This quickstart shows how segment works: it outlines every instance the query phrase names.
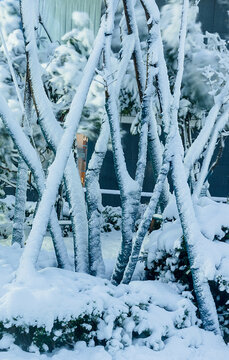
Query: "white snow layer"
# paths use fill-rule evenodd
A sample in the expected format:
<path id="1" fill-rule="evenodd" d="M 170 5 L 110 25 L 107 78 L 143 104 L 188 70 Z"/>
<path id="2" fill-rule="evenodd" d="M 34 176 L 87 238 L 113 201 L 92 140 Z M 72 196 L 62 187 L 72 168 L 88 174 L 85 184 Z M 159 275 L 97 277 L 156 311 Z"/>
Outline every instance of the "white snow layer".
<path id="1" fill-rule="evenodd" d="M 218 275 L 222 277 L 227 281 L 229 281 L 229 247 L 227 242 L 217 241 L 224 237 L 223 228 L 229 228 L 229 204 L 217 203 L 206 197 L 202 197 L 195 205 L 195 214 L 199 224 L 202 235 L 204 235 L 205 240 L 199 240 L 198 249 L 200 250 L 199 259 L 200 265 L 204 276 L 210 280 L 217 279 Z M 150 268 L 150 263 L 158 258 L 160 252 L 164 252 L 169 253 L 174 252 L 181 247 L 180 246 L 182 239 L 182 231 L 174 199 L 172 198 L 163 215 L 164 219 L 173 220 L 164 223 L 160 229 L 151 233 L 148 239 L 148 244 L 145 246 L 148 253 L 148 263 Z"/>
<path id="2" fill-rule="evenodd" d="M 114 286 L 107 280 L 92 277 L 86 274 L 75 273 L 50 267 L 37 272 L 26 285 L 22 283 L 14 283 L 14 272 L 18 265 L 20 255 L 22 250 L 16 245 L 10 247 L 0 245 L 0 271 L 1 275 L 0 292 L 0 321 L 10 320 L 10 323 L 43 325 L 48 330 L 52 328 L 53 322 L 56 318 L 65 320 L 95 311 L 100 316 L 97 333 L 97 337 L 102 340 L 112 340 L 110 347 L 106 348 L 99 346 L 88 346 L 83 342 L 76 343 L 74 350 L 61 349 L 50 354 L 40 354 L 36 347 L 31 348 L 31 353 L 24 352 L 13 343 L 13 338 L 9 335 L 5 335 L 0 341 L 0 360 L 43 359 L 63 360 L 67 359 L 114 360 L 142 359 L 178 360 L 199 359 L 203 360 L 224 359 L 229 355 L 229 349 L 213 334 L 199 329 L 196 325 L 195 309 L 190 300 L 181 296 L 175 287 L 155 281 L 136 281 L 128 285 Z M 146 329 L 150 330 L 151 336 L 137 338 L 132 341 L 133 332 L 143 334 Z M 43 250 L 42 255 L 42 261 L 46 266 L 52 263 Z M 122 314 L 123 320 L 122 327 L 114 326 L 114 321 Z"/>
<path id="3" fill-rule="evenodd" d="M 25 352 L 15 345 L 13 345 L 10 337 L 4 338 L 4 345 L 7 345 L 11 348 L 6 352 L 0 352 L 0 360 L 67 360 L 134 360 L 205 360 L 224 360 L 228 358 L 229 354 L 228 348 L 220 342 L 218 338 L 211 333 L 205 332 L 197 328 L 189 328 L 188 332 L 183 331 L 180 337 L 173 337 L 168 343 L 166 347 L 162 350 L 157 352 L 145 346 L 130 346 L 113 354 L 111 354 L 105 350 L 103 346 L 87 347 L 84 342 L 77 343 L 73 351 L 62 349 L 54 353 L 52 356 L 43 354 L 42 355 L 38 352 L 30 353 Z M 3 340 L 1 340 L 0 345 L 1 345 Z"/>

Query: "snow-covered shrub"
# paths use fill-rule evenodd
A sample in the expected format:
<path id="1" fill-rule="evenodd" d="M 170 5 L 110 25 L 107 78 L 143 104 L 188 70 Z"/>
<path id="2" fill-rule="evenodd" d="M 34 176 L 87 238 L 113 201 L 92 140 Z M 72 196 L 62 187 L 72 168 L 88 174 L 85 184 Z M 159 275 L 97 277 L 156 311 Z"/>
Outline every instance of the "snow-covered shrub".
<path id="1" fill-rule="evenodd" d="M 203 272 L 205 271 L 210 282 L 219 317 L 221 328 L 224 333 L 225 338 L 228 342 L 229 304 L 229 284 L 228 269 L 229 251 L 227 243 L 229 230 L 228 223 L 229 205 L 214 202 L 206 198 L 202 198 L 196 208 L 201 227 L 201 231 L 208 238 L 209 242 L 204 248 Z M 179 220 L 177 220 L 177 214 L 175 210 L 171 211 L 172 206 L 169 205 L 164 214 L 164 222 L 159 230 L 153 231 L 148 237 L 148 242 L 146 246 L 144 255 L 146 263 L 147 278 L 153 280 L 159 280 L 166 283 L 173 282 L 180 285 L 182 290 L 193 293 L 193 285 L 189 262 L 181 229 Z M 207 268 L 208 266 L 213 267 L 213 269 Z M 213 261 L 214 255 L 216 256 Z"/>
<path id="2" fill-rule="evenodd" d="M 53 103 L 57 119 L 62 124 L 64 122 L 74 95 L 82 77 L 83 71 L 92 48 L 94 37 L 93 32 L 88 29 L 89 16 L 85 13 L 76 13 L 73 13 L 73 20 L 74 26 L 73 30 L 63 36 L 60 43 L 54 44 L 51 52 L 48 58 L 43 61 L 45 86 L 48 92 L 50 99 Z M 98 131 L 103 114 L 104 100 L 104 87 L 96 77 L 91 86 L 83 112 L 78 132 L 83 133 L 90 138 L 94 138 Z"/>
<path id="3" fill-rule="evenodd" d="M 40 351 L 51 351 L 56 348 L 63 347 L 73 348 L 76 342 L 82 340 L 91 345 L 103 344 L 110 352 L 124 348 L 132 344 L 145 345 L 155 350 L 162 350 L 167 339 L 174 336 L 179 336 L 180 330 L 194 326 L 198 321 L 195 314 L 196 308 L 189 299 L 180 295 L 178 288 L 157 282 L 149 282 L 136 281 L 128 285 L 112 286 L 109 281 L 92 277 L 86 274 L 74 273 L 52 268 L 47 268 L 40 271 L 26 284 L 21 283 L 16 287 L 9 285 L 5 286 L 3 295 L 0 299 L 0 336 L 11 334 L 14 338 L 15 343 L 20 345 L 24 350 L 29 350 L 32 345 L 36 345 Z M 8 277 L 12 275 L 12 259 L 19 258 L 18 248 L 12 248 L 0 247 L 1 256 L 8 251 L 8 259 L 5 255 L 2 265 L 6 267 L 5 276 L 2 280 L 8 282 Z"/>
<path id="4" fill-rule="evenodd" d="M 105 232 L 110 232 L 114 229 L 115 230 L 120 230 L 121 228 L 121 208 L 119 207 L 106 206 L 103 210 L 102 213 L 102 219 L 101 230 Z"/>

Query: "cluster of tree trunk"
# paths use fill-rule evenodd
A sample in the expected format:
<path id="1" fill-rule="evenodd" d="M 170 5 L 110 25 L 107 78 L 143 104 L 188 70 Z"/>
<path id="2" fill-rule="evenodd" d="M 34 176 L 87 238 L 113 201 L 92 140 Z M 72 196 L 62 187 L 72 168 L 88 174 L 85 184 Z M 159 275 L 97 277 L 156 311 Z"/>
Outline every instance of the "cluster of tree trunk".
<path id="1" fill-rule="evenodd" d="M 34 3 L 29 0 L 20 0 L 21 14 L 27 63 L 27 73 L 25 87 L 22 125 L 15 123 L 13 116 L 5 100 L 0 95 L 0 116 L 11 136 L 21 156 L 18 168 L 18 176 L 13 235 L 12 241 L 24 246 L 23 226 L 25 213 L 26 191 L 26 182 L 28 169 L 32 172 L 39 196 L 39 200 L 31 231 L 27 239 L 17 273 L 17 280 L 26 281 L 26 277 L 34 271 L 45 234 L 48 226 L 51 233 L 59 267 L 70 270 L 70 264 L 54 205 L 57 197 L 60 184 L 64 181 L 70 209 L 73 233 L 75 264 L 75 271 L 86 272 L 96 276 L 104 276 L 104 264 L 102 254 L 100 236 L 100 227 L 102 203 L 99 182 L 100 173 L 110 138 L 112 145 L 115 170 L 120 193 L 122 212 L 121 246 L 111 279 L 112 283 L 116 285 L 123 283 L 128 284 L 131 280 L 138 261 L 142 243 L 150 225 L 153 215 L 158 211 L 163 212 L 169 200 L 170 193 L 167 177 L 170 172 L 178 211 L 191 269 L 194 288 L 200 314 L 204 328 L 220 334 L 216 309 L 207 279 L 202 277 L 200 269 L 195 262 L 203 236 L 200 231 L 193 205 L 200 194 L 206 179 L 217 140 L 220 133 L 228 121 L 228 108 L 229 80 L 215 98 L 215 103 L 206 117 L 204 125 L 197 137 L 185 153 L 178 125 L 178 115 L 184 66 L 189 0 L 183 0 L 180 28 L 176 78 L 172 91 L 163 49 L 160 27 L 160 13 L 154 0 L 141 0 L 148 28 L 148 44 L 146 64 L 143 59 L 136 18 L 136 14 L 133 0 L 123 0 L 123 17 L 120 23 L 122 30 L 120 58 L 118 68 L 113 68 L 111 46 L 115 15 L 119 0 L 106 0 L 106 12 L 103 18 L 79 86 L 74 97 L 63 127 L 57 121 L 43 84 L 37 48 L 36 33 L 39 22 L 39 13 Z M 101 122 L 100 133 L 86 173 L 86 199 L 80 180 L 79 174 L 72 151 L 73 143 L 90 86 L 96 71 L 100 65 L 105 91 L 105 115 Z M 128 68 L 131 59 L 133 60 L 141 105 L 139 144 L 135 178 L 131 177 L 127 169 L 121 138 L 118 101 L 122 80 Z M 37 120 L 47 142 L 55 154 L 55 158 L 47 173 L 46 177 L 36 150 L 31 141 L 30 128 L 33 111 L 37 112 Z M 152 196 L 136 232 L 135 225 L 138 216 L 148 150 L 150 154 L 156 182 Z M 161 106 L 162 136 L 159 137 L 153 102 L 156 93 Z M 205 149 L 205 155 L 198 179 L 193 181 L 193 167 Z"/>

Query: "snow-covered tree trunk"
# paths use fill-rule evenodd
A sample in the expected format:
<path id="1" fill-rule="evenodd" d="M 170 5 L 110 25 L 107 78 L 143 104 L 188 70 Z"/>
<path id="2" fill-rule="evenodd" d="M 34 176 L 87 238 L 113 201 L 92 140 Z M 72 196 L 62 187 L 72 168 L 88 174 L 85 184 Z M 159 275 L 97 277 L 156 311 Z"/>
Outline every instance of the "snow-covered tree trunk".
<path id="1" fill-rule="evenodd" d="M 99 61 L 104 42 L 104 21 L 102 21 L 98 34 L 95 41 L 94 46 L 84 70 L 80 84 L 74 97 L 68 114 L 66 118 L 65 129 L 57 147 L 55 159 L 49 169 L 45 190 L 44 191 L 35 216 L 32 229 L 28 238 L 26 247 L 21 259 L 18 271 L 18 278 L 23 277 L 27 271 L 27 267 L 33 269 L 37 260 L 52 209 L 55 202 L 59 186 L 61 182 L 66 165 L 72 150 L 72 146 L 86 99 L 94 74 L 96 68 Z M 27 50 L 31 51 L 33 56 L 36 51 L 34 47 L 36 43 L 34 36 L 34 20 L 38 19 L 37 13 L 31 10 L 31 2 L 27 0 L 21 0 L 21 9 L 23 16 L 23 24 L 29 25 L 25 29 L 25 36 L 28 41 Z M 38 94 L 42 85 L 40 82 L 40 72 L 39 63 L 30 70 L 30 74 L 36 81 L 30 82 L 33 84 L 32 91 L 35 91 L 34 87 L 38 86 Z M 49 106 L 47 109 L 45 99 L 41 93 L 40 99 L 38 98 L 38 104 L 42 104 L 43 111 L 40 115 L 45 116 L 45 112 L 49 112 Z"/>
<path id="2" fill-rule="evenodd" d="M 38 57 L 35 36 L 35 26 L 36 22 L 28 21 L 25 12 L 23 12 L 23 2 L 21 2 L 22 16 L 24 31 L 25 43 L 32 45 L 26 49 L 28 49 L 27 54 L 30 76 L 30 82 L 34 100 L 38 114 L 38 120 L 46 140 L 55 152 L 63 132 L 62 128 L 56 120 L 49 100 L 48 99 L 44 89 L 39 68 L 40 67 Z M 72 223 L 74 247 L 75 269 L 79 271 L 88 272 L 87 239 L 87 221 L 84 195 L 81 183 L 78 169 L 76 165 L 72 154 L 71 154 L 65 170 L 64 182 L 66 187 L 70 210 L 70 215 Z"/>
<path id="3" fill-rule="evenodd" d="M 108 142 L 110 133 L 109 129 L 109 125 L 106 116 L 105 116 L 101 125 L 100 133 L 95 146 L 95 149 L 90 160 L 86 174 L 86 197 L 88 209 L 88 240 L 89 262 L 89 268 L 91 274 L 103 277 L 105 273 L 105 268 L 102 254 L 100 234 L 101 230 L 101 220 L 102 204 L 101 193 L 99 183 L 99 176 L 105 155 L 106 155 Z"/>
<path id="4" fill-rule="evenodd" d="M 174 87 L 173 102 L 171 109 L 171 131 L 173 135 L 173 138 L 170 144 L 170 147 L 173 153 L 171 163 L 173 183 L 178 211 L 189 260 L 192 276 L 194 289 L 201 318 L 205 329 L 211 331 L 213 331 L 220 336 L 219 324 L 215 305 L 207 279 L 203 273 L 201 267 L 201 261 L 197 262 L 201 257 L 201 246 L 204 238 L 200 231 L 198 223 L 195 214 L 192 201 L 191 194 L 188 184 L 183 160 L 184 156 L 184 152 L 178 126 L 178 112 L 179 106 L 184 65 L 185 47 L 185 43 L 187 27 L 187 20 L 189 4 L 189 0 L 184 0 L 182 10 L 180 33 L 178 56 L 178 67 L 176 79 Z"/>
<path id="5" fill-rule="evenodd" d="M 139 207 L 146 163 L 147 148 L 148 128 L 150 125 L 151 133 L 151 150 L 153 147 L 153 164 L 157 167 L 155 172 L 158 176 L 160 169 L 162 160 L 161 147 L 157 131 L 157 127 L 155 117 L 153 116 L 151 100 L 152 92 L 152 82 L 155 75 L 154 71 L 150 70 L 147 75 L 148 84 L 146 81 L 146 69 L 143 64 L 141 51 L 138 33 L 134 11 L 134 3 L 128 1 L 124 1 L 124 7 L 127 25 L 128 33 L 134 36 L 135 44 L 133 55 L 137 80 L 142 104 L 142 112 L 140 138 L 139 142 L 137 166 L 135 180 L 135 184 L 128 174 L 125 163 L 120 137 L 120 133 L 118 117 L 112 86 L 107 85 L 107 100 L 106 104 L 108 116 L 110 123 L 116 174 L 120 190 L 122 206 L 122 243 L 116 266 L 112 276 L 112 281 L 118 284 L 121 280 L 131 253 L 132 247 L 133 229 L 137 211 Z M 107 57 L 105 56 L 108 65 L 110 60 L 108 60 L 109 54 L 107 50 Z M 107 71 L 107 75 L 112 72 L 111 65 L 109 71 Z M 153 60 L 149 55 L 149 61 Z"/>
<path id="6" fill-rule="evenodd" d="M 189 176 L 189 173 L 192 168 L 194 164 L 200 157 L 203 151 L 205 146 L 209 140 L 219 113 L 223 105 L 226 101 L 228 97 L 229 93 L 229 78 L 227 78 L 224 87 L 214 99 L 214 104 L 210 110 L 205 120 L 204 125 L 201 130 L 197 137 L 194 141 L 191 146 L 188 150 L 185 157 L 184 161 L 187 173 L 187 176 Z"/>
<path id="7" fill-rule="evenodd" d="M 105 105 L 109 121 L 115 168 L 116 176 L 119 187 L 122 207 L 122 235 L 121 248 L 119 252 L 116 264 L 112 276 L 112 281 L 115 285 L 120 283 L 131 252 L 132 244 L 132 239 L 136 214 L 139 202 L 138 203 L 139 190 L 141 193 L 141 190 L 138 183 L 131 178 L 127 170 L 125 159 L 121 142 L 119 118 L 117 107 L 117 96 L 112 78 L 113 70 L 111 64 L 111 41 L 114 22 L 114 18 L 113 5 L 111 1 L 107 1 L 106 22 L 106 32 L 104 54 L 104 78 L 106 85 L 106 105 Z"/>
<path id="8" fill-rule="evenodd" d="M 143 147 L 147 144 L 146 136 L 149 135 L 149 140 L 154 172 L 157 180 L 152 198 L 140 224 L 139 229 L 134 239 L 133 247 L 130 259 L 123 278 L 123 283 L 128 283 L 131 279 L 137 263 L 142 243 L 159 202 L 162 210 L 164 209 L 168 201 L 168 194 L 167 173 L 169 167 L 167 157 L 162 166 L 162 150 L 157 130 L 157 125 L 154 113 L 152 107 L 153 83 L 154 77 L 158 75 L 159 61 L 157 51 L 159 34 L 158 33 L 159 11 L 155 3 L 153 10 L 149 17 L 145 7 L 147 18 L 151 20 L 148 21 L 149 35 L 147 61 L 147 71 L 146 82 L 143 73 L 143 69 L 141 57 L 139 38 L 136 35 L 135 38 L 138 44 L 135 48 L 136 55 L 135 68 L 137 69 L 136 74 L 141 73 L 141 77 L 138 77 L 140 95 L 142 103 L 142 130 L 140 136 L 140 145 L 142 141 Z M 137 33 L 136 23 L 133 6 L 130 2 L 124 0 L 127 22 L 131 31 Z M 139 170 L 137 166 L 136 179 L 138 174 L 142 174 L 141 157 L 141 148 L 139 154 Z M 147 125 L 147 130 L 143 127 Z M 148 131 L 148 124 L 149 126 L 149 134 Z M 144 84 L 146 85 L 144 90 Z"/>
<path id="9" fill-rule="evenodd" d="M 24 247 L 24 228 L 25 212 L 26 202 L 27 188 L 28 172 L 28 168 L 24 160 L 20 157 L 18 165 L 17 182 L 15 201 L 14 220 L 13 227 L 12 240 L 12 244 L 16 242 L 20 244 L 20 246 Z M 32 96 L 28 80 L 28 74 L 27 72 L 25 88 L 24 111 L 22 122 L 23 128 L 26 136 L 30 136 L 30 127 L 32 115 Z"/>
<path id="10" fill-rule="evenodd" d="M 133 247 L 129 261 L 123 279 L 122 283 L 128 283 L 131 279 L 137 263 L 143 239 L 148 229 L 153 216 L 156 210 L 167 176 L 164 166 L 160 174 L 161 164 L 161 146 L 157 132 L 157 125 L 152 106 L 153 84 L 154 79 L 157 72 L 156 66 L 157 60 L 156 53 L 153 51 L 155 47 L 155 42 L 157 39 L 154 32 L 154 25 L 159 22 L 159 11 L 154 12 L 149 25 L 149 32 L 150 36 L 148 41 L 147 62 L 147 67 L 146 86 L 142 100 L 142 116 L 141 125 L 140 144 L 147 147 L 148 127 L 149 122 L 151 124 L 150 129 L 151 151 L 152 161 L 157 172 L 156 174 L 157 182 L 149 205 L 140 224 L 138 231 L 134 239 Z M 138 176 L 141 182 L 142 175 L 142 164 L 140 164 L 139 169 L 137 166 L 136 179 Z M 140 152 L 139 161 L 142 162 Z M 146 157 L 144 153 L 144 162 Z M 143 168 L 145 170 L 145 165 L 144 163 Z"/>
<path id="11" fill-rule="evenodd" d="M 27 188 L 28 172 L 28 168 L 26 164 L 22 158 L 20 156 L 18 163 L 17 180 L 17 184 L 15 198 L 14 220 L 13 221 L 12 244 L 17 243 L 22 247 L 24 246 L 24 228 L 25 212 L 26 200 Z"/>
<path id="12" fill-rule="evenodd" d="M 212 159 L 215 149 L 217 141 L 219 134 L 224 128 L 229 121 L 229 106 L 226 106 L 223 113 L 217 121 L 215 125 L 209 141 L 205 156 L 202 164 L 200 173 L 199 174 L 198 179 L 193 192 L 193 197 L 197 199 L 200 195 L 203 186 L 208 174 L 210 163 Z"/>
<path id="13" fill-rule="evenodd" d="M 88 210 L 88 220 L 89 234 L 88 238 L 89 254 L 89 260 L 90 272 L 96 275 L 103 276 L 105 268 L 102 256 L 100 235 L 101 215 L 102 208 L 101 195 L 99 184 L 99 177 L 103 161 L 107 151 L 108 142 L 110 137 L 110 129 L 106 113 L 102 122 L 99 136 L 95 146 L 95 149 L 89 162 L 86 174 L 86 195 Z M 122 58 L 119 64 L 116 77 L 115 90 L 118 98 L 122 81 L 125 74 L 133 51 L 134 43 L 134 38 L 130 35 L 124 35 L 122 43 Z"/>
<path id="14" fill-rule="evenodd" d="M 173 158 L 172 165 L 172 175 L 177 205 L 185 242 L 187 252 L 192 275 L 193 285 L 202 322 L 205 330 L 213 331 L 220 336 L 220 329 L 214 300 L 212 296 L 207 278 L 202 274 L 201 265 L 201 261 L 196 260 L 200 257 L 201 246 L 204 241 L 203 235 L 201 233 L 196 218 L 193 207 L 190 190 L 188 186 L 182 157 L 180 154 L 176 154 Z"/>
<path id="15" fill-rule="evenodd" d="M 25 214 L 26 198 L 27 186 L 28 170 L 27 166 L 24 161 L 20 156 L 19 158 L 18 164 L 17 179 L 17 184 L 16 189 L 15 200 L 14 219 L 13 224 L 12 243 L 18 243 L 22 248 L 24 245 L 24 224 Z M 22 114 L 22 123 L 29 109 L 28 105 L 25 110 L 23 102 L 17 81 L 16 75 L 13 67 L 12 60 L 8 51 L 7 45 L 0 26 L 0 37 L 9 68 L 13 81 L 19 104 Z M 26 120 L 24 123 L 24 129 L 27 134 L 29 133 L 28 125 Z M 29 92 L 28 86 L 24 94 Z"/>
<path id="16" fill-rule="evenodd" d="M 133 247 L 130 258 L 123 277 L 122 283 L 127 284 L 130 282 L 139 259 L 139 255 L 144 238 L 148 230 L 154 214 L 155 214 L 156 209 L 165 184 L 170 166 L 169 157 L 165 156 L 154 189 L 153 194 L 151 197 L 150 202 L 146 209 L 138 228 L 138 230 L 133 240 Z"/>
<path id="17" fill-rule="evenodd" d="M 0 95 L 0 116 L 2 120 L 13 140 L 16 148 L 18 149 L 20 155 L 26 164 L 33 174 L 39 196 L 41 198 L 43 192 L 45 187 L 45 178 L 41 164 L 41 163 L 35 150 L 28 139 L 20 126 L 14 119 L 13 115 L 4 99 Z M 67 269 L 70 269 L 70 265 L 68 257 L 66 248 L 63 240 L 61 230 L 58 221 L 56 213 L 54 208 L 52 208 L 49 224 L 54 246 L 58 264 L 59 267 Z M 37 247 L 28 259 L 24 253 L 26 252 L 27 246 L 26 244 L 22 257 L 25 256 L 25 261 L 26 262 L 22 263 L 23 268 L 27 261 L 35 265 L 37 258 L 33 257 L 39 254 Z M 27 267 L 25 266 L 21 279 L 24 280 L 29 273 L 33 270 L 33 266 Z M 45 236 L 45 232 L 40 235 Z"/>
<path id="18" fill-rule="evenodd" d="M 143 61 L 139 36 L 137 24 L 135 16 L 134 6 L 134 2 L 123 0 L 124 9 L 126 20 L 128 32 L 129 34 L 133 34 L 135 39 L 135 46 L 133 54 L 133 58 L 134 62 L 136 77 L 139 93 L 140 101 L 143 102 L 143 97 L 146 92 L 146 69 Z M 148 131 L 149 151 L 152 163 L 153 171 L 156 180 L 159 174 L 162 161 L 162 150 L 158 134 L 156 121 L 152 106 L 151 100 L 146 102 L 146 96 L 144 102 L 142 106 L 142 111 L 143 115 L 147 113 L 148 119 Z M 162 212 L 167 204 L 169 199 L 168 184 L 166 179 L 160 199 L 160 206 Z M 153 16 L 151 20 L 148 24 L 149 33 L 150 33 L 152 26 L 152 19 L 158 17 L 159 12 L 157 7 L 155 5 Z M 153 45 L 155 41 L 151 34 L 149 36 L 151 45 L 148 56 L 150 55 L 150 51 L 154 51 Z M 168 120 L 165 115 L 163 118 L 164 125 L 165 123 L 164 128 L 167 129 L 168 124 Z M 144 136 L 144 128 L 140 135 Z M 147 96 L 149 96 L 150 98 L 149 89 L 147 91 L 148 92 Z M 146 13 L 147 17 L 147 20 L 149 20 L 148 13 Z"/>
<path id="19" fill-rule="evenodd" d="M 173 100 L 171 104 L 171 96 L 169 88 L 169 83 L 167 71 L 162 71 L 163 67 L 166 70 L 165 60 L 164 59 L 162 43 L 159 36 L 157 51 L 158 59 L 158 69 L 160 76 L 158 76 L 158 85 L 161 90 L 160 94 L 163 114 L 168 113 L 170 125 L 169 134 L 167 137 L 166 149 L 169 153 L 168 160 L 171 162 L 173 183 L 175 191 L 176 201 L 180 219 L 191 268 L 194 288 L 201 317 L 205 329 L 213 331 L 217 334 L 220 334 L 219 325 L 214 301 L 207 281 L 201 271 L 201 263 L 196 263 L 199 256 L 198 252 L 201 241 L 204 241 L 195 216 L 190 190 L 188 186 L 183 159 L 184 155 L 184 151 L 178 127 L 178 112 L 180 99 L 181 85 L 183 75 L 186 33 L 187 29 L 187 17 L 189 5 L 189 0 L 184 0 L 182 10 L 181 24 L 178 57 L 178 69 L 174 89 Z M 142 0 L 143 6 L 148 13 L 150 20 L 154 16 L 156 3 L 148 0 Z M 139 234 L 144 223 L 140 223 Z M 127 278 L 127 282 L 130 280 Z"/>

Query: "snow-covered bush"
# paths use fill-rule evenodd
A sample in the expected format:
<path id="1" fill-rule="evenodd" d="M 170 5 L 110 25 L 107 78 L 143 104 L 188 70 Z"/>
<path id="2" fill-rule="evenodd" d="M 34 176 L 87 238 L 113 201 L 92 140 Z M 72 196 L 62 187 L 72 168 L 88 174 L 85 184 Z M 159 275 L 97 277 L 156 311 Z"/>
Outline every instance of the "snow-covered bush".
<path id="1" fill-rule="evenodd" d="M 1 283 L 6 285 L 0 300 L 0 338 L 5 334 L 11 334 L 15 342 L 28 352 L 35 344 L 41 352 L 51 351 L 56 348 L 63 347 L 73 348 L 76 342 L 82 340 L 92 346 L 98 344 L 104 345 L 110 352 L 127 347 L 133 344 L 144 345 L 158 351 L 163 349 L 167 340 L 174 336 L 182 336 L 182 330 L 188 329 L 198 323 L 195 312 L 196 308 L 189 299 L 181 295 L 179 289 L 159 282 L 145 282 L 137 281 L 127 285 L 114 286 L 107 280 L 92 277 L 88 275 L 70 272 L 52 268 L 43 269 L 37 273 L 30 283 L 24 284 L 18 284 L 17 288 L 8 284 L 9 277 L 13 277 L 12 270 L 18 265 L 21 249 L 16 246 L 10 248 L 0 245 L 1 264 L 2 276 Z M 42 255 L 41 264 L 45 259 L 43 251 Z"/>
<path id="2" fill-rule="evenodd" d="M 94 37 L 93 33 L 88 27 L 89 18 L 87 14 L 75 12 L 73 15 L 73 30 L 63 36 L 60 44 L 57 43 L 52 45 L 52 50 L 48 58 L 42 63 L 45 70 L 44 79 L 45 77 L 45 86 L 48 92 L 50 99 L 53 103 L 57 119 L 63 125 L 67 114 L 74 95 L 82 77 L 83 71 L 92 48 Z M 79 132 L 84 134 L 90 138 L 94 138 L 98 132 L 103 115 L 104 99 L 104 88 L 97 78 L 95 78 L 90 89 L 87 100 L 82 115 L 80 125 Z"/>
<path id="3" fill-rule="evenodd" d="M 103 210 L 102 213 L 102 219 L 101 230 L 105 232 L 110 232 L 114 229 L 115 230 L 120 230 L 121 228 L 121 208 L 119 207 L 106 206 Z"/>
<path id="4" fill-rule="evenodd" d="M 208 237 L 210 249 L 206 243 L 204 259 L 206 264 L 202 264 L 206 271 L 209 272 L 208 277 L 211 283 L 211 287 L 217 307 L 221 328 L 224 333 L 225 338 L 228 342 L 229 306 L 229 280 L 226 262 L 229 258 L 228 245 L 226 245 L 228 241 L 229 228 L 227 228 L 229 211 L 229 205 L 214 202 L 206 198 L 202 198 L 196 209 L 201 226 L 201 231 Z M 147 278 L 153 280 L 159 280 L 166 283 L 173 282 L 180 285 L 183 290 L 193 293 L 193 285 L 188 257 L 187 252 L 179 222 L 176 210 L 174 212 L 172 205 L 169 205 L 164 214 L 164 221 L 161 228 L 152 232 L 148 237 L 148 242 L 146 246 L 144 255 L 146 263 Z M 218 252 L 218 259 L 213 260 L 214 252 Z M 215 269 L 210 270 L 206 267 L 209 265 Z"/>

